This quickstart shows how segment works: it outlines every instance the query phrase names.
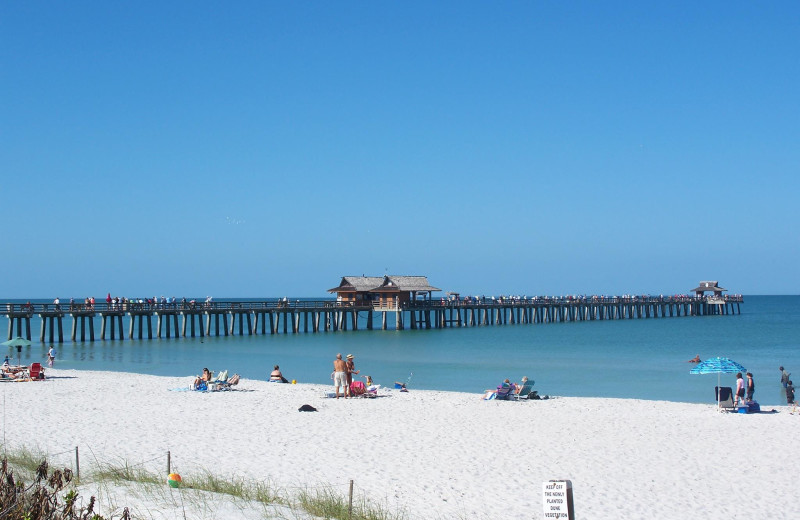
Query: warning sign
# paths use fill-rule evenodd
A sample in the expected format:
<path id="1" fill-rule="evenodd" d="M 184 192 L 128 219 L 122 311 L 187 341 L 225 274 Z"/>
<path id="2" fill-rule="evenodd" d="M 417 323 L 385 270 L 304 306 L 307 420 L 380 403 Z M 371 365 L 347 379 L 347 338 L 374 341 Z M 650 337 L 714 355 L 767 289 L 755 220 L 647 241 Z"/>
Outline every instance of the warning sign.
<path id="1" fill-rule="evenodd" d="M 544 518 L 548 520 L 554 520 L 558 519 L 569 520 L 574 520 L 572 485 L 570 480 L 553 480 L 543 483 L 543 504 Z"/>

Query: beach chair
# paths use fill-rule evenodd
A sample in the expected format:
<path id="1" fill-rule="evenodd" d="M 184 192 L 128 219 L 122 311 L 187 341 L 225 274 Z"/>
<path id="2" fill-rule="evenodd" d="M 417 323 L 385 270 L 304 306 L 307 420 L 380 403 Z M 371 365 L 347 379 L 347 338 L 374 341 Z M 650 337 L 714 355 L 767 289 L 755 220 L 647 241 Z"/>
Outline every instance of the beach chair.
<path id="1" fill-rule="evenodd" d="M 509 400 L 513 393 L 513 385 L 508 385 L 504 383 L 504 384 L 498 386 L 495 395 L 494 399 L 499 400 Z"/>
<path id="2" fill-rule="evenodd" d="M 209 382 L 209 386 L 216 386 L 225 385 L 228 380 L 228 370 L 224 370 L 220 372 L 219 371 L 218 375 Z"/>
<path id="3" fill-rule="evenodd" d="M 715 400 L 719 403 L 718 406 L 720 411 L 724 410 L 727 411 L 735 411 L 735 407 L 734 402 L 732 388 L 730 387 L 715 387 Z"/>
<path id="4" fill-rule="evenodd" d="M 523 381 L 522 385 L 519 385 L 512 394 L 512 399 L 518 401 L 523 399 L 527 399 L 535 383 L 535 380 L 526 380 L 528 381 Z"/>
<path id="5" fill-rule="evenodd" d="M 239 383 L 240 377 L 238 374 L 235 374 L 229 378 L 227 376 L 227 371 L 224 370 L 225 380 L 217 383 L 216 384 L 218 390 L 232 390 L 232 387 Z"/>
<path id="6" fill-rule="evenodd" d="M 362 381 L 353 381 L 350 386 L 350 396 L 355 397 L 365 396 L 366 392 L 366 387 Z"/>
<path id="7" fill-rule="evenodd" d="M 40 363 L 36 362 L 37 363 L 32 363 L 29 369 L 29 379 L 34 381 L 37 380 L 44 379 L 43 371 Z"/>

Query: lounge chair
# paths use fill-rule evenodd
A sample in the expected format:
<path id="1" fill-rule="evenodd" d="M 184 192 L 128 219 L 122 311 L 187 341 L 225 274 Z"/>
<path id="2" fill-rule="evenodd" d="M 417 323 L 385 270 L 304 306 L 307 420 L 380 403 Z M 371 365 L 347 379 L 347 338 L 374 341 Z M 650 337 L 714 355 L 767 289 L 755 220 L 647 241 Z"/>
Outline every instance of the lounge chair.
<path id="1" fill-rule="evenodd" d="M 515 390 L 512 394 L 512 398 L 517 401 L 524 399 L 528 399 L 529 394 L 530 394 L 535 383 L 535 380 L 528 380 L 517 386 Z"/>
<path id="2" fill-rule="evenodd" d="M 495 395 L 495 400 L 509 400 L 513 394 L 514 386 L 504 383 L 498 386 Z"/>
<path id="3" fill-rule="evenodd" d="M 735 411 L 732 388 L 730 387 L 715 387 L 715 399 L 718 403 L 718 409 L 728 411 Z"/>
<path id="4" fill-rule="evenodd" d="M 227 378 L 227 371 L 224 371 L 225 376 L 225 380 L 220 382 L 216 384 L 218 390 L 232 390 L 232 387 L 239 383 L 240 377 L 238 374 L 235 374 L 229 378 Z"/>
<path id="5" fill-rule="evenodd" d="M 228 378 L 228 371 L 226 370 L 222 370 L 224 371 L 219 372 L 216 378 L 212 379 L 211 383 L 218 384 L 223 384 L 227 382 Z"/>
<path id="6" fill-rule="evenodd" d="M 36 362 L 37 363 L 32 363 L 29 369 L 29 379 L 33 381 L 37 380 L 44 379 L 44 373 L 40 363 Z"/>
<path id="7" fill-rule="evenodd" d="M 350 386 L 350 396 L 355 397 L 363 396 L 367 393 L 365 384 L 361 381 L 353 381 Z"/>

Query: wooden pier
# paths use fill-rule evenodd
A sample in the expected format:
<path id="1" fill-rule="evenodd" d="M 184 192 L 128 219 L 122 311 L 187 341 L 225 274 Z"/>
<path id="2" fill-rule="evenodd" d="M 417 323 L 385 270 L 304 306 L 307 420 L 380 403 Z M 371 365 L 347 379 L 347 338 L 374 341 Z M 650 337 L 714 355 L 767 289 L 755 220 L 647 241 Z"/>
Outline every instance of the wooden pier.
<path id="1" fill-rule="evenodd" d="M 77 342 L 104 340 L 145 339 L 216 336 L 232 336 L 330 332 L 379 328 L 386 331 L 392 321 L 394 330 L 560 323 L 584 321 L 661 318 L 741 314 L 742 296 L 708 296 L 546 298 L 466 299 L 394 301 L 394 305 L 387 305 L 386 300 L 372 301 L 301 300 L 289 301 L 222 301 L 210 303 L 140 303 L 80 305 L 28 304 L 6 304 L 0 308 L 0 315 L 8 318 L 8 340 L 18 335 L 31 340 L 31 322 L 37 315 L 40 320 L 40 342 L 64 343 L 64 320 L 71 317 L 70 341 Z"/>

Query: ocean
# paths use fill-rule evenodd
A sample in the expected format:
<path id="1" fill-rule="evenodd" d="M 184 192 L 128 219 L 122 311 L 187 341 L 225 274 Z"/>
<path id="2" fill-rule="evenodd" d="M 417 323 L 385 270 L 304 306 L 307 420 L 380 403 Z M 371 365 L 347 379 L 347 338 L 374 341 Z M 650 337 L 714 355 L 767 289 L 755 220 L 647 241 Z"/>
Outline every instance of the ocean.
<path id="1" fill-rule="evenodd" d="M 57 352 L 56 368 L 111 371 L 186 377 L 186 383 L 205 366 L 216 372 L 224 369 L 247 378 L 266 379 L 276 363 L 287 378 L 303 383 L 331 384 L 332 361 L 337 353 L 353 354 L 361 376 L 370 375 L 375 382 L 391 387 L 396 381 L 407 383 L 409 390 L 428 389 L 470 392 L 478 395 L 507 378 L 517 383 L 524 375 L 536 381 L 534 388 L 542 395 L 626 398 L 703 403 L 713 403 L 717 375 L 689 375 L 693 365 L 685 361 L 699 354 L 702 359 L 718 356 L 732 358 L 753 373 L 756 386 L 755 399 L 763 406 L 785 405 L 785 394 L 779 382 L 781 364 L 800 378 L 800 296 L 745 296 L 740 315 L 659 318 L 396 331 L 366 330 L 339 332 L 167 339 L 78 342 L 68 341 L 72 318 L 64 318 L 66 343 L 54 345 Z M 50 343 L 39 343 L 39 317 L 32 321 L 33 345 L 22 350 L 21 363 L 44 362 Z M 735 374 L 721 374 L 722 386 L 735 386 Z M 8 348 L 7 354 L 16 361 L 17 349 Z M 23 300 L 1 300 L 20 304 Z M 4 326 L 2 339 L 8 334 Z"/>

